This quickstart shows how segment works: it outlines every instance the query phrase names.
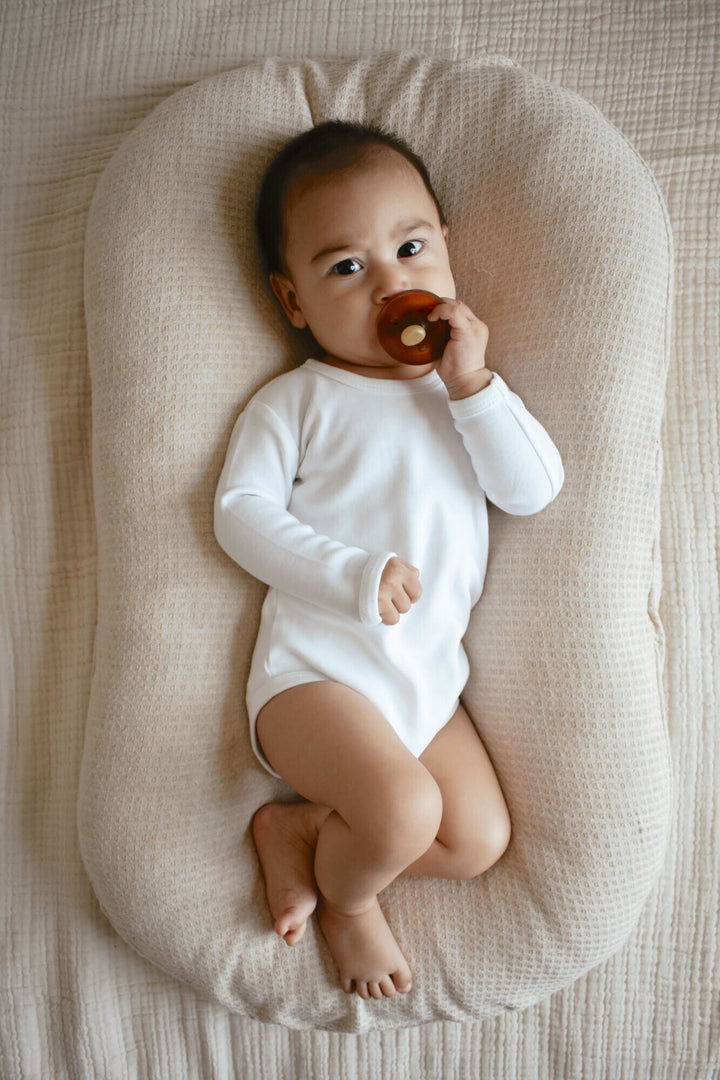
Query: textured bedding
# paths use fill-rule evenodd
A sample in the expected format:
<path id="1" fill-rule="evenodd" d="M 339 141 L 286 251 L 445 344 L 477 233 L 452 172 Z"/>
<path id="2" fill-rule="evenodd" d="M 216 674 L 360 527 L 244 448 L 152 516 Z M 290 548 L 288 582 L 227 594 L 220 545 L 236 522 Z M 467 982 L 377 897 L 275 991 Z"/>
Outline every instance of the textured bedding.
<path id="1" fill-rule="evenodd" d="M 2 903 L 0 1074 L 12 1077 L 371 1077 L 711 1077 L 719 1065 L 717 897 L 720 891 L 717 821 L 718 594 L 716 556 L 718 488 L 717 282 L 718 234 L 718 11 L 703 2 L 520 3 L 356 5 L 336 2 L 118 7 L 108 3 L 5 5 L 0 16 L 3 101 L 2 278 L 2 624 L 3 782 L 5 801 L 0 872 Z M 104 918 L 80 861 L 75 814 L 94 656 L 98 562 L 91 473 L 91 401 L 83 310 L 83 253 L 88 209 L 100 175 L 124 137 L 172 91 L 253 59 L 369 56 L 410 45 L 424 55 L 454 58 L 497 52 L 591 100 L 628 137 L 652 168 L 667 203 L 675 241 L 677 276 L 674 330 L 662 439 L 664 464 L 659 552 L 662 560 L 661 618 L 666 640 L 663 689 L 677 785 L 671 837 L 664 871 L 628 942 L 618 954 L 568 988 L 524 1012 L 460 1025 L 439 1021 L 414 1028 L 355 1036 L 280 1028 L 231 1013 L 136 955 Z"/>

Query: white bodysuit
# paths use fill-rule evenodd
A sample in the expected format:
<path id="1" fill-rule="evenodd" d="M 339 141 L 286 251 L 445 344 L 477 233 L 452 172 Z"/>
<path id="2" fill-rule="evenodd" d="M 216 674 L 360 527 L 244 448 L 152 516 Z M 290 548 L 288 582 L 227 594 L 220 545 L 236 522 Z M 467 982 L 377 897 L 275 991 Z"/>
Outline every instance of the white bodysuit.
<path id="1" fill-rule="evenodd" d="M 235 424 L 215 499 L 215 530 L 219 543 L 238 564 L 271 586 L 265 600 L 247 688 L 252 744 L 261 763 L 273 773 L 259 746 L 255 730 L 258 711 L 276 694 L 302 683 L 329 679 L 350 686 L 374 703 L 414 755 L 419 756 L 455 711 L 470 668 L 462 643 L 471 609 L 481 595 L 488 554 L 486 497 L 508 513 L 526 515 L 540 510 L 556 496 L 564 480 L 560 457 L 548 435 L 496 373 L 488 387 L 473 397 L 452 402 L 436 371 L 413 380 L 377 380 L 309 359 L 304 365 L 273 380 L 256 394 Z M 378 588 L 383 569 L 393 553 L 419 569 L 423 596 L 393 627 L 382 624 L 378 610 Z"/>

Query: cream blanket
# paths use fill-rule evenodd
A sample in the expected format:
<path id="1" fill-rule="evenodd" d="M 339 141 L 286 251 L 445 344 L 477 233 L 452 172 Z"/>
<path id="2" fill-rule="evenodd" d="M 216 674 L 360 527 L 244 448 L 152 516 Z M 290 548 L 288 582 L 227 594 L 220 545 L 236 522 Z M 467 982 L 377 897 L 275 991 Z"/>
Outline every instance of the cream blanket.
<path id="1" fill-rule="evenodd" d="M 316 0 L 313 4 L 174 6 L 118 10 L 117 5 L 23 5 L 2 13 L 2 74 L 5 103 L 3 209 L 3 658 L 2 679 L 6 806 L 2 855 L 3 937 L 1 1071 L 9 1077 L 356 1076 L 476 1076 L 501 1077 L 710 1076 L 718 1064 L 717 901 L 720 872 L 713 824 L 717 814 L 717 652 L 713 630 L 719 613 L 715 545 L 717 513 L 717 223 L 718 15 L 706 3 L 571 5 L 558 2 L 466 5 L 398 2 L 366 9 Z M 675 346 L 667 398 L 662 543 L 664 569 L 662 615 L 667 637 L 665 692 L 678 785 L 675 825 L 665 874 L 632 939 L 619 955 L 572 987 L 527 1012 L 482 1024 L 443 1024 L 352 1039 L 320 1033 L 290 1033 L 226 1014 L 149 966 L 122 944 L 99 912 L 77 852 L 75 804 L 92 666 L 96 602 L 96 553 L 90 470 L 90 400 L 82 307 L 82 257 L 87 210 L 99 175 L 123 136 L 172 90 L 252 57 L 368 54 L 409 45 L 421 52 L 456 57 L 483 51 L 502 53 L 591 99 L 632 140 L 655 171 L 670 209 L 678 263 Z"/>

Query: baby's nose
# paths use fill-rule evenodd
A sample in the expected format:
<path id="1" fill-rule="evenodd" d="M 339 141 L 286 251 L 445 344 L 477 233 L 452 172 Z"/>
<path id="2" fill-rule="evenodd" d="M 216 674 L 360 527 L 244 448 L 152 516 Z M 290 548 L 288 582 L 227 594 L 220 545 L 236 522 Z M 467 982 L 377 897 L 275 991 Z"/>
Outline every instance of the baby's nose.
<path id="1" fill-rule="evenodd" d="M 397 293 L 407 290 L 410 286 L 405 268 L 396 265 L 378 268 L 373 284 L 372 297 L 373 301 L 378 304 L 383 304 Z"/>

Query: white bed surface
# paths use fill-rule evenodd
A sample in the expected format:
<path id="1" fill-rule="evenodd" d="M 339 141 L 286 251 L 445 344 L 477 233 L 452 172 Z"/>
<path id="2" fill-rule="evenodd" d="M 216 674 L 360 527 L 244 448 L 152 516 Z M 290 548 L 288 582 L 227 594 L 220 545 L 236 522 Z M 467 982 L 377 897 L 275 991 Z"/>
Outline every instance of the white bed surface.
<path id="1" fill-rule="evenodd" d="M 0 67 L 3 90 L 2 283 L 2 540 L 3 610 L 2 697 L 5 810 L 1 871 L 3 912 L 0 1071 L 1 1077 L 399 1077 L 710 1077 L 720 1065 L 717 897 L 720 893 L 717 816 L 719 602 L 716 557 L 718 490 L 718 150 L 720 14 L 713 2 L 523 2 L 354 4 L 349 1 L 118 5 L 107 0 L 63 4 L 29 0 L 0 11 Z M 669 206 L 677 258 L 675 341 L 666 413 L 662 549 L 664 576 L 662 615 L 667 637 L 666 693 L 678 792 L 676 823 L 665 875 L 630 943 L 619 955 L 568 990 L 531 1010 L 482 1025 L 437 1025 L 361 1037 L 284 1031 L 225 1013 L 148 965 L 123 944 L 100 913 L 80 862 L 75 829 L 75 804 L 93 659 L 96 558 L 90 463 L 90 395 L 82 301 L 83 247 L 87 211 L 98 177 L 124 135 L 175 89 L 254 57 L 361 56 L 410 46 L 419 52 L 451 57 L 498 53 L 589 98 L 626 134 L 654 170 Z"/>

